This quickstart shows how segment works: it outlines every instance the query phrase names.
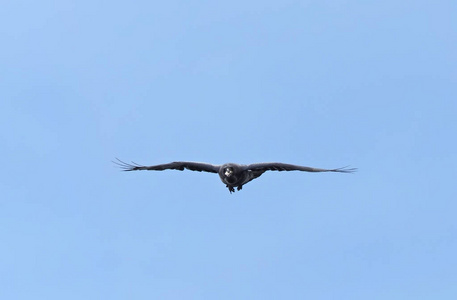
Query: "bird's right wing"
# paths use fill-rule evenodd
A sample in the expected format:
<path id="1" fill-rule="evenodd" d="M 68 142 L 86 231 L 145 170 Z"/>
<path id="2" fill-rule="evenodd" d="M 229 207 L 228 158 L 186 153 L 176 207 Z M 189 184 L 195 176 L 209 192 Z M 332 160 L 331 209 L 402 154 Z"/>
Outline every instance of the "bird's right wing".
<path id="1" fill-rule="evenodd" d="M 132 161 L 132 164 L 126 163 L 116 158 L 117 161 L 112 161 L 118 166 L 125 171 L 146 170 L 154 170 L 159 171 L 171 169 L 172 170 L 178 170 L 182 171 L 186 169 L 193 171 L 204 172 L 218 173 L 220 166 L 218 165 L 214 165 L 206 163 L 196 162 L 175 162 L 164 164 L 149 166 L 145 166 L 137 164 Z"/>

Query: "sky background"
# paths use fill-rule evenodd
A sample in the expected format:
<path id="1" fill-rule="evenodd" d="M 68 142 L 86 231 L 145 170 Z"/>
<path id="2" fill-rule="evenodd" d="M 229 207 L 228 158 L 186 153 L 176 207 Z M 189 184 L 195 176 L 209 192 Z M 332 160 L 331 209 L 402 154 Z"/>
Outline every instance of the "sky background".
<path id="1" fill-rule="evenodd" d="M 3 0 L 0 11 L 0 153 L 3 160 L 0 175 L 0 299 L 457 299 L 457 135 L 457 3 L 453 1 L 135 1 L 57 1 Z M 115 157 L 148 165 L 187 160 L 213 163 L 278 161 L 332 169 L 348 165 L 359 168 L 356 174 L 269 172 L 232 195 L 215 174 L 180 171 L 122 173 L 111 162 Z"/>

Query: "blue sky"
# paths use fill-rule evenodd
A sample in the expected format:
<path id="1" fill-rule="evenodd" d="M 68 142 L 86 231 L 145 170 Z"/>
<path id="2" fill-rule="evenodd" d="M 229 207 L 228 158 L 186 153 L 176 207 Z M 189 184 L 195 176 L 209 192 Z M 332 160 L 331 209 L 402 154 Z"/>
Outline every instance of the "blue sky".
<path id="1" fill-rule="evenodd" d="M 5 299 L 455 299 L 457 292 L 457 211 L 455 171 L 457 167 L 457 26 L 455 1 L 173 1 L 3 1 L 0 13 L 2 44 L 0 51 L 0 152 L 4 161 L 0 175 L 0 298 Z M 357 174 L 268 173 L 231 195 L 215 174 L 179 171 L 122 173 L 110 163 L 115 157 L 144 164 L 157 164 L 180 160 L 203 161 L 212 163 L 277 161 L 327 168 L 349 165 L 360 168 Z"/>

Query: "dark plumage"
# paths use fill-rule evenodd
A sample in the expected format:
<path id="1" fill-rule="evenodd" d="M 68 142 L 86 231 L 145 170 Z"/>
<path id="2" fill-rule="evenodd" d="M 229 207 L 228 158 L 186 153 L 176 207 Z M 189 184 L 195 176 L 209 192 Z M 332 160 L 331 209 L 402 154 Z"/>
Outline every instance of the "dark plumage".
<path id="1" fill-rule="evenodd" d="M 230 193 L 235 192 L 235 187 L 239 190 L 241 190 L 243 185 L 254 179 L 259 177 L 266 171 L 295 171 L 318 172 L 329 172 L 352 173 L 356 171 L 356 168 L 351 168 L 323 169 L 289 164 L 281 163 L 258 163 L 247 165 L 231 163 L 220 165 L 216 165 L 198 162 L 175 162 L 164 164 L 149 166 L 143 166 L 135 163 L 129 164 L 122 161 L 116 158 L 117 161 L 112 161 L 125 171 L 148 170 L 152 170 L 161 171 L 169 169 L 182 171 L 186 169 L 193 171 L 203 172 L 218 173 L 221 180 L 226 186 L 229 189 Z"/>

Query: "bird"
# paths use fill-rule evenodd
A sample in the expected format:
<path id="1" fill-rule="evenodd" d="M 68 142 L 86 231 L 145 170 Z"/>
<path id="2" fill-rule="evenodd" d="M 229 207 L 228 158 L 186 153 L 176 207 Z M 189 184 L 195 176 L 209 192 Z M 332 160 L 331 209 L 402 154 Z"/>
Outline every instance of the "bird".
<path id="1" fill-rule="evenodd" d="M 192 171 L 217 173 L 222 181 L 231 193 L 235 192 L 235 187 L 239 192 L 245 184 L 259 177 L 266 171 L 294 171 L 317 172 L 328 172 L 351 173 L 357 171 L 357 168 L 351 168 L 345 167 L 333 169 L 328 169 L 316 168 L 285 163 L 271 162 L 256 163 L 245 165 L 243 164 L 229 163 L 218 165 L 200 162 L 180 161 L 163 164 L 148 166 L 140 165 L 134 162 L 130 164 L 117 158 L 112 162 L 125 171 L 152 170 L 158 171 L 169 170 L 177 170 L 182 171 L 186 169 Z"/>

